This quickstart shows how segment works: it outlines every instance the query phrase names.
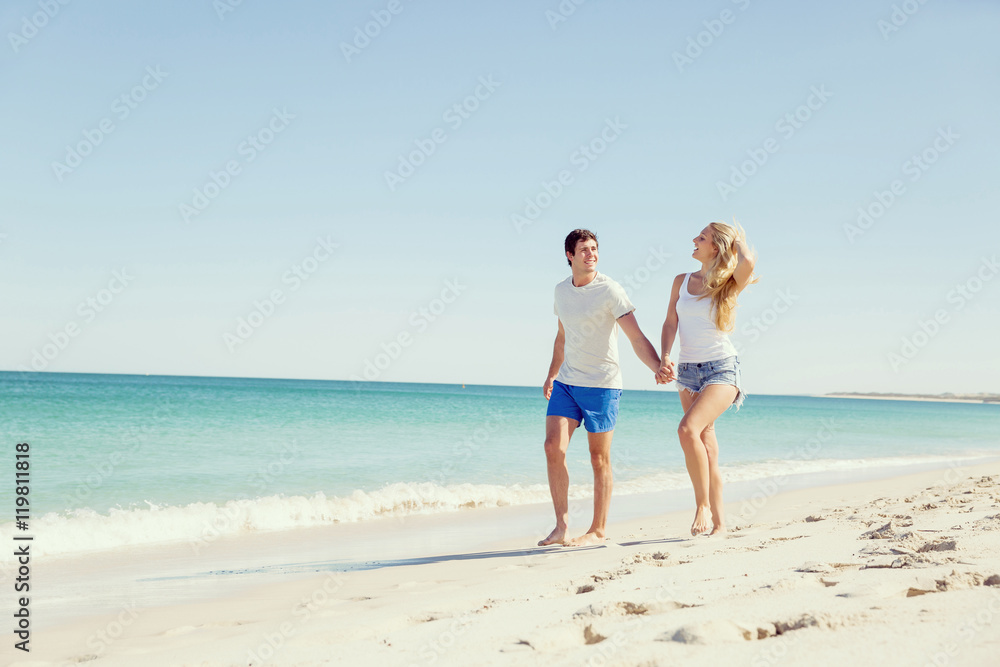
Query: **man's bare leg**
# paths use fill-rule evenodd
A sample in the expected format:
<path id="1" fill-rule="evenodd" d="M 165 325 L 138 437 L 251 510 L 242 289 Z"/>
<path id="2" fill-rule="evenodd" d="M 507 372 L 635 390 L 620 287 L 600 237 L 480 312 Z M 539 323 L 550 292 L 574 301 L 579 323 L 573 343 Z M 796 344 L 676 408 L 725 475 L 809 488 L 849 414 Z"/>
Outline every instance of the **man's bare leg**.
<path id="1" fill-rule="evenodd" d="M 694 488 L 696 507 L 696 514 L 691 529 L 692 536 L 709 531 L 712 517 L 712 508 L 710 496 L 711 475 L 708 449 L 702 437 L 703 431 L 711 424 L 731 405 L 737 394 L 737 387 L 730 385 L 707 385 L 699 395 L 681 388 L 679 393 L 685 413 L 678 427 L 678 436 L 685 455 L 686 466 Z M 719 480 L 719 499 L 721 507 L 721 476 Z M 715 446 L 715 458 L 717 462 L 717 440 Z"/>
<path id="2" fill-rule="evenodd" d="M 606 525 L 609 513 L 613 484 L 613 477 L 610 456 L 610 449 L 614 430 L 600 433 L 588 433 L 588 439 L 592 465 L 594 473 L 594 515 L 590 529 L 585 534 L 573 539 L 567 543 L 572 546 L 581 546 L 604 543 L 606 536 Z"/>
<path id="3" fill-rule="evenodd" d="M 566 453 L 570 439 L 579 422 L 570 418 L 557 416 L 547 416 L 544 448 L 546 456 L 548 480 L 556 518 L 556 527 L 547 537 L 537 543 L 540 547 L 556 544 L 565 544 L 568 527 L 568 494 L 569 478 L 566 460 Z"/>

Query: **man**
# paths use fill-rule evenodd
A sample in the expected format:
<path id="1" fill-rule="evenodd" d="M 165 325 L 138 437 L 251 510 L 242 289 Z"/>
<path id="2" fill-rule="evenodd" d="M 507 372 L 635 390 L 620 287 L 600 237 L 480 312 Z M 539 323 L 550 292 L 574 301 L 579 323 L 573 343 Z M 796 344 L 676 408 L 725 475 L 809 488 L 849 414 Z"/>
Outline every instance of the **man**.
<path id="1" fill-rule="evenodd" d="M 558 318 L 558 331 L 555 341 L 552 360 L 543 391 L 548 401 L 545 444 L 549 485 L 556 516 L 556 528 L 538 545 L 566 544 L 575 546 L 604 542 L 612 488 L 610 450 L 622 386 L 617 346 L 618 326 L 624 331 L 637 355 L 655 374 L 660 369 L 660 360 L 653 346 L 641 331 L 633 314 L 634 307 L 620 285 L 597 271 L 598 245 L 596 236 L 591 231 L 576 229 L 565 238 L 565 253 L 573 275 L 555 287 L 555 313 Z M 569 482 L 566 453 L 571 436 L 582 421 L 587 431 L 594 476 L 594 515 L 588 533 L 567 541 Z"/>

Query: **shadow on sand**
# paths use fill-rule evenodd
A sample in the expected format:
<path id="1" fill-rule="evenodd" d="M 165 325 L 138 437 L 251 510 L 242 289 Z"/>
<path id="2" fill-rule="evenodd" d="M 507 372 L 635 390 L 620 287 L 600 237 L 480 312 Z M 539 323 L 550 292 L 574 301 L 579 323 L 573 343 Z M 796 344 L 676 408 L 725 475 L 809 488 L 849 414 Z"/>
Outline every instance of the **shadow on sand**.
<path id="1" fill-rule="evenodd" d="M 490 559 L 519 558 L 527 558 L 558 553 L 571 553 L 619 546 L 624 547 L 645 545 L 679 543 L 687 540 L 679 538 L 666 538 L 662 539 L 573 547 L 557 545 L 533 548 L 447 554 L 424 557 L 365 561 L 317 561 L 268 565 L 252 568 L 245 568 L 218 570 L 178 576 L 144 578 L 143 581 L 159 581 L 171 579 L 186 579 L 206 577 L 233 576 L 260 574 L 295 574 L 362 571 L 404 566 L 429 564 L 445 562 Z"/>

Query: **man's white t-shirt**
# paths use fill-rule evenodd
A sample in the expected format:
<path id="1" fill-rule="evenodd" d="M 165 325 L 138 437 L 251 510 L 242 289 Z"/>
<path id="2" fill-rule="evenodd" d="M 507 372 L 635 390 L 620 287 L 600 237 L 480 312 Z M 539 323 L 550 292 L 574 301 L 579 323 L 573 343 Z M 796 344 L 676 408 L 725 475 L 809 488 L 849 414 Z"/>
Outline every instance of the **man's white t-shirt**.
<path id="1" fill-rule="evenodd" d="M 602 274 L 598 273 L 591 282 L 581 287 L 574 286 L 572 276 L 557 284 L 555 288 L 555 313 L 563 325 L 565 333 L 565 347 L 564 360 L 556 379 L 567 385 L 586 387 L 621 389 L 622 385 L 618 351 L 618 332 L 617 319 L 635 310 L 624 290 L 618 283 Z"/>

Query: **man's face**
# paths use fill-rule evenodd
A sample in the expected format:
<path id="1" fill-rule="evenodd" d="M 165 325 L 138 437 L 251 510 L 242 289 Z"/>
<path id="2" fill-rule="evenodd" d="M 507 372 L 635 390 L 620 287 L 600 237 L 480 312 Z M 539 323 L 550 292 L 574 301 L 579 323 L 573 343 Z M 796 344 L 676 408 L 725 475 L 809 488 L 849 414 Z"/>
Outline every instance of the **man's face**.
<path id="1" fill-rule="evenodd" d="M 567 253 L 567 257 L 572 263 L 573 270 L 588 272 L 596 271 L 596 267 L 598 262 L 598 245 L 596 241 L 592 239 L 578 240 L 573 256 Z"/>

